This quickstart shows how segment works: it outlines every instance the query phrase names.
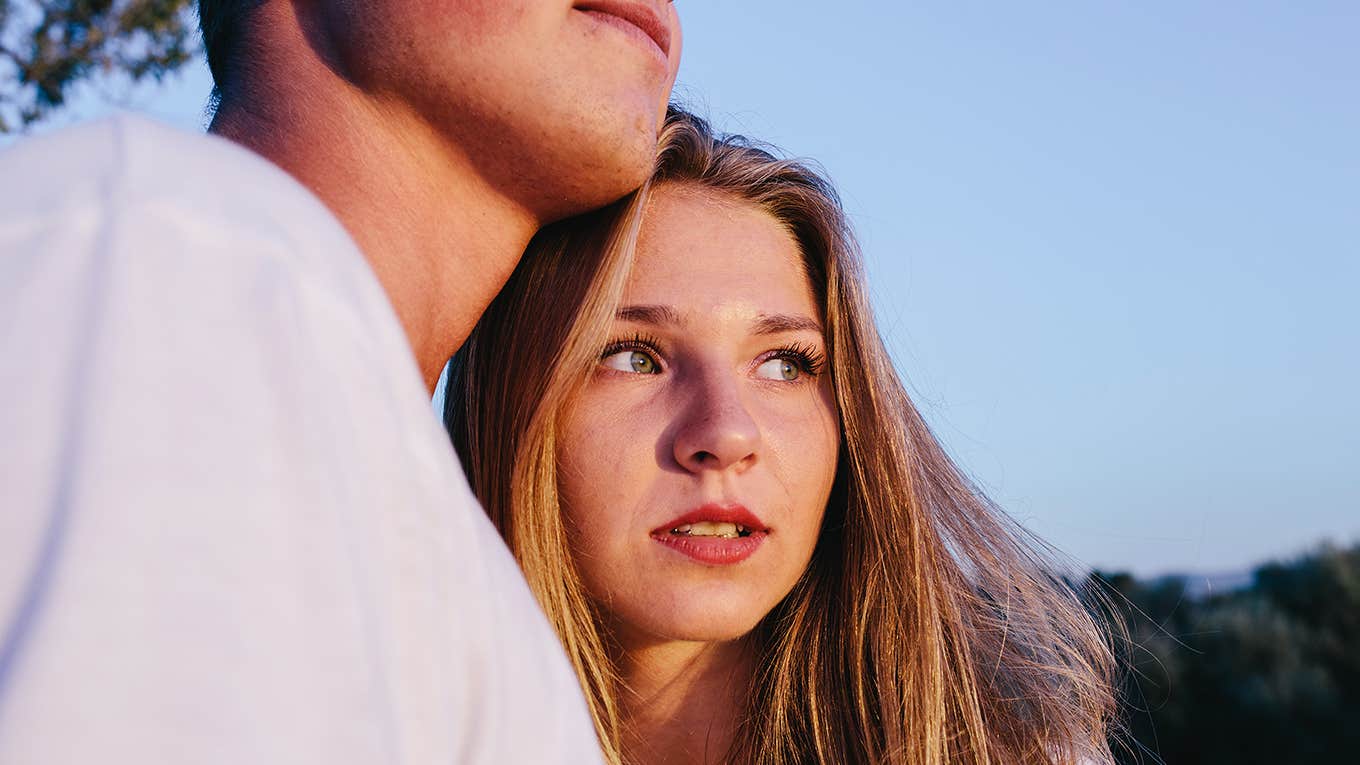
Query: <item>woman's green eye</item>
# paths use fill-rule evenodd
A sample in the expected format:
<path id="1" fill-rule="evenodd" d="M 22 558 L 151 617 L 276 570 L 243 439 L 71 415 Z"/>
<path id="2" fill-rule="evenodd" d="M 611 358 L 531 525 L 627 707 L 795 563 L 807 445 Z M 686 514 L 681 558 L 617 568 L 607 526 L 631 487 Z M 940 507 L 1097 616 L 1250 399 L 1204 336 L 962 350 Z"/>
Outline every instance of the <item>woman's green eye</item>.
<path id="1" fill-rule="evenodd" d="M 801 374 L 801 370 L 797 363 L 787 358 L 774 358 L 766 361 L 757 368 L 757 376 L 766 379 L 793 381 L 798 379 Z"/>
<path id="2" fill-rule="evenodd" d="M 659 374 L 659 369 L 657 363 L 652 357 L 643 351 L 635 350 L 624 350 L 607 356 L 602 360 L 603 366 L 620 371 L 642 374 Z"/>
<path id="3" fill-rule="evenodd" d="M 634 351 L 630 353 L 629 363 L 633 371 L 643 374 L 651 374 L 656 372 L 656 365 L 653 359 L 646 354 L 638 351 Z"/>

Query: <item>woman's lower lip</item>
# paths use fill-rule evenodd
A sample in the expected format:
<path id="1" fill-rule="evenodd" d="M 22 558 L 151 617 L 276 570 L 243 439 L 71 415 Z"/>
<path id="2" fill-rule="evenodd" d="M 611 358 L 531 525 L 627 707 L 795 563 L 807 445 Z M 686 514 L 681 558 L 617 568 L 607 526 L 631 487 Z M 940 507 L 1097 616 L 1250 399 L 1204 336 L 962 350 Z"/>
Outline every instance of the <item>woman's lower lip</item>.
<path id="1" fill-rule="evenodd" d="M 701 563 L 712 565 L 729 565 L 739 563 L 751 557 L 763 543 L 766 533 L 754 533 L 740 537 L 692 536 L 666 533 L 652 535 L 654 540 Z"/>

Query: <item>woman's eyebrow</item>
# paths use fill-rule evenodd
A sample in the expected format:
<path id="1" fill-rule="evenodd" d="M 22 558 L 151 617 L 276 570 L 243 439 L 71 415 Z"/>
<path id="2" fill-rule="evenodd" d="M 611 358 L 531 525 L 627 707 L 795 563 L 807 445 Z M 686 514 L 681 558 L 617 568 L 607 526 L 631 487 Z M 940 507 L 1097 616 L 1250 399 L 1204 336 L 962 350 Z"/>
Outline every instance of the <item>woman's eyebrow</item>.
<path id="1" fill-rule="evenodd" d="M 679 315 L 673 308 L 663 305 L 633 305 L 619 308 L 616 314 L 616 320 L 658 325 L 677 325 L 681 323 Z"/>
<path id="2" fill-rule="evenodd" d="M 762 315 L 754 324 L 753 333 L 761 335 L 795 331 L 804 331 L 822 334 L 823 330 L 820 322 L 804 315 L 775 314 L 773 315 Z"/>
<path id="3" fill-rule="evenodd" d="M 762 314 L 755 321 L 752 330 L 753 334 L 764 335 L 801 331 L 823 334 L 821 323 L 805 315 L 789 314 Z M 671 306 L 655 304 L 653 305 L 633 305 L 619 308 L 616 313 L 616 320 L 664 326 L 677 326 L 682 323 L 679 313 Z"/>

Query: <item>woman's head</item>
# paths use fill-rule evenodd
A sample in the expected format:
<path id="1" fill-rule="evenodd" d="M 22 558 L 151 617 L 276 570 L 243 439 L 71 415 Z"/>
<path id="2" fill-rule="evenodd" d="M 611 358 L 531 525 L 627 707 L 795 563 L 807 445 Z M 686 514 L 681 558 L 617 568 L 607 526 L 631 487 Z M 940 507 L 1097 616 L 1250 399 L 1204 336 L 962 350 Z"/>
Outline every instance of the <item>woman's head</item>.
<path id="1" fill-rule="evenodd" d="M 445 413 L 474 489 L 511 545 L 586 684 L 605 750 L 617 758 L 621 726 L 611 648 L 647 638 L 719 640 L 750 633 L 758 664 L 734 758 L 775 762 L 827 761 L 982 762 L 1046 761 L 1069 751 L 1099 752 L 1109 705 L 1108 658 L 1101 636 L 1017 527 L 979 495 L 942 452 L 906 396 L 873 325 L 855 243 L 833 189 L 816 171 L 735 137 L 716 136 L 702 120 L 677 111 L 668 118 L 653 180 L 641 192 L 611 209 L 544 230 L 455 361 Z M 750 554 L 738 563 L 716 566 L 713 560 Z"/>
<path id="2" fill-rule="evenodd" d="M 602 608 L 621 642 L 664 640 L 729 640 L 746 634 L 790 592 L 810 560 L 835 475 L 840 435 L 830 376 L 826 374 L 822 310 L 808 277 L 801 248 L 785 223 L 750 200 L 685 180 L 655 184 L 647 198 L 635 259 L 597 368 L 559 417 L 558 482 L 574 558 L 588 594 Z"/>

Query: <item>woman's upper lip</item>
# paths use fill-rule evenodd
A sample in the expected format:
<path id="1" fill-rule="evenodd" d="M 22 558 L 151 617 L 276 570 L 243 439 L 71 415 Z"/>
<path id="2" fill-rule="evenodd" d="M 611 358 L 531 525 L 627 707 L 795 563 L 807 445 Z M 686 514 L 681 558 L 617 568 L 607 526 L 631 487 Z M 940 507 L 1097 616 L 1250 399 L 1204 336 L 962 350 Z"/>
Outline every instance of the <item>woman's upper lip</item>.
<path id="1" fill-rule="evenodd" d="M 765 532 L 769 530 L 757 516 L 741 504 L 735 503 L 727 504 L 709 503 L 689 511 L 673 519 L 653 530 L 653 534 L 668 533 L 673 529 L 684 525 L 704 522 L 731 523 L 741 525 L 750 531 Z"/>
<path id="2" fill-rule="evenodd" d="M 636 26 L 649 36 L 666 55 L 670 54 L 671 31 L 668 22 L 649 3 L 633 2 L 629 0 L 585 0 L 576 4 L 576 9 L 584 11 L 593 11 L 615 16 Z"/>

